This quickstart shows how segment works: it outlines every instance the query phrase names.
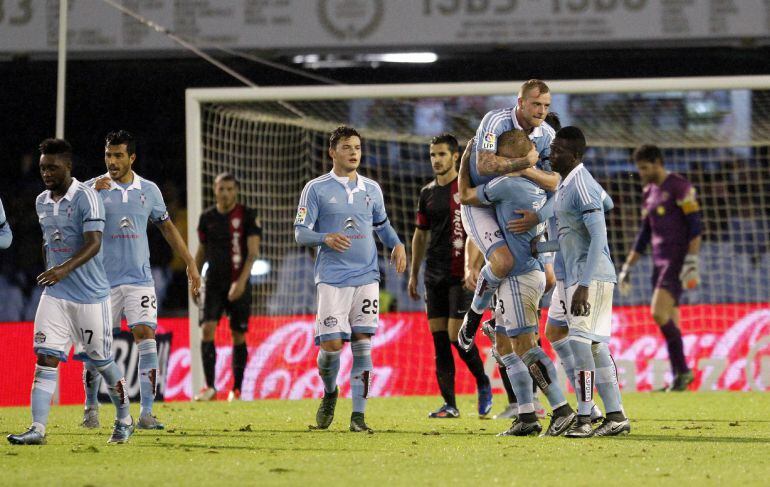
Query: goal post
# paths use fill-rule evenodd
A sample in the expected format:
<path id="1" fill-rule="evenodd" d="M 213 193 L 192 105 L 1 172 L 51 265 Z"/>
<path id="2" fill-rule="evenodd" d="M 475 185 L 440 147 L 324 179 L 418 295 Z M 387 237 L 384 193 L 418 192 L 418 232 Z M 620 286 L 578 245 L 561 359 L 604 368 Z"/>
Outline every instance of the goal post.
<path id="1" fill-rule="evenodd" d="M 255 279 L 252 311 L 263 316 L 311 313 L 312 275 L 308 276 L 306 258 L 293 242 L 293 218 L 301 189 L 307 181 L 331 169 L 326 150 L 328 132 L 341 123 L 351 125 L 360 131 L 365 142 L 361 172 L 381 183 L 391 221 L 409 250 L 418 189 L 432 178 L 426 150 L 431 137 L 442 132 L 454 133 L 462 144 L 472 136 L 483 114 L 490 109 L 514 105 L 521 81 L 500 82 L 187 89 L 186 100 L 188 242 L 192 253 L 198 248 L 197 223 L 202 210 L 213 203 L 212 181 L 217 172 L 232 171 L 241 181 L 241 202 L 257 209 L 265 228 L 262 254 L 270 269 Z M 585 162 L 615 201 L 617 209 L 607 218 L 612 257 L 619 268 L 638 229 L 641 187 L 630 159 L 631 151 L 642 142 L 660 145 L 670 170 L 683 173 L 698 189 L 706 222 L 702 257 L 703 287 L 685 294 L 689 312 L 682 317 L 684 333 L 690 328 L 705 332 L 690 336 L 689 350 L 707 347 L 712 323 L 736 321 L 752 306 L 769 302 L 770 246 L 770 76 L 708 77 L 547 81 L 553 96 L 552 111 L 559 113 L 563 125 L 575 124 L 585 131 L 589 148 Z M 621 329 L 649 329 L 650 261 L 644 258 L 633 275 L 635 291 L 629 299 L 616 295 L 615 302 L 630 309 L 616 318 Z M 656 386 L 655 360 L 661 361 L 659 346 L 652 352 L 630 342 L 617 359 L 635 370 L 635 374 L 621 372 L 626 387 Z M 189 302 L 192 385 L 193 392 L 203 384 L 199 347 L 198 307 Z M 421 304 L 406 299 L 406 279 L 387 272 L 387 288 L 397 300 L 400 310 L 421 310 Z M 708 350 L 696 360 L 717 359 L 718 351 Z M 644 364 L 633 354 L 646 354 Z M 706 361 L 704 367 L 722 367 Z"/>

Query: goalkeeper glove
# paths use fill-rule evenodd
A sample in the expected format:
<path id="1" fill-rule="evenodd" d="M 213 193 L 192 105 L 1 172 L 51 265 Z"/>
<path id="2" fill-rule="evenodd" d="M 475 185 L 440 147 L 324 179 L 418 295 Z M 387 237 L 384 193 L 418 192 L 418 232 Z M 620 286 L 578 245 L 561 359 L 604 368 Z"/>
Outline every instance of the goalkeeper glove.
<path id="1" fill-rule="evenodd" d="M 699 262 L 699 258 L 697 254 L 688 254 L 685 258 L 679 277 L 683 287 L 686 289 L 693 289 L 700 284 Z"/>
<path id="2" fill-rule="evenodd" d="M 632 288 L 632 285 L 630 279 L 630 267 L 628 264 L 624 264 L 618 277 L 619 290 L 622 296 L 626 296 L 629 295 Z"/>

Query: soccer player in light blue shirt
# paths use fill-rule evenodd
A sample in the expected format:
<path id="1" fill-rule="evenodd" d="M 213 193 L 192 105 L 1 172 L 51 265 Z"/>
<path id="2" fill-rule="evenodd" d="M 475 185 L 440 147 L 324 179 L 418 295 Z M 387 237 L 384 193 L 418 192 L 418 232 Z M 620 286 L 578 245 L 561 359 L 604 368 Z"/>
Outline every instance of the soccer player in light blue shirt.
<path id="1" fill-rule="evenodd" d="M 318 248 L 315 266 L 315 281 L 317 286 L 318 304 L 315 339 L 320 348 L 317 360 L 320 375 L 324 384 L 324 396 L 316 415 L 317 428 L 326 430 L 332 422 L 339 389 L 336 382 L 340 364 L 340 356 L 344 341 L 350 341 L 353 361 L 350 379 L 351 394 L 353 402 L 350 430 L 356 432 L 371 431 L 365 422 L 364 414 L 369 388 L 370 375 L 373 369 L 371 357 L 371 336 L 376 332 L 378 324 L 379 269 L 373 230 L 387 247 L 393 248 L 391 258 L 399 274 L 406 269 L 406 250 L 388 220 L 381 188 L 376 182 L 357 173 L 361 158 L 361 137 L 355 129 L 342 126 L 331 132 L 329 154 L 333 163 L 332 171 L 307 183 L 302 191 L 294 224 L 296 241 L 301 245 Z"/>
<path id="2" fill-rule="evenodd" d="M 40 144 L 40 173 L 47 189 L 36 198 L 36 210 L 42 229 L 47 270 L 37 277 L 38 284 L 45 287 L 35 318 L 34 333 L 34 348 L 37 358 L 31 395 L 32 425 L 25 433 L 6 437 L 11 444 L 43 444 L 52 397 L 56 387 L 59 361 L 66 361 L 72 343 L 77 343 L 107 382 L 109 394 L 117 412 L 110 443 L 126 443 L 133 431 L 133 420 L 130 415 L 126 383 L 112 356 L 109 317 L 109 287 L 102 261 L 101 243 L 104 224 L 104 207 L 96 192 L 71 177 L 72 149 L 67 141 L 60 139 L 47 139 Z"/>
<path id="3" fill-rule="evenodd" d="M 159 375 L 155 329 L 157 325 L 157 303 L 149 259 L 150 255 L 147 234 L 148 220 L 155 224 L 171 247 L 186 263 L 192 294 L 196 295 L 200 286 L 199 272 L 185 243 L 169 216 L 161 193 L 156 184 L 141 177 L 131 169 L 136 159 L 136 140 L 129 132 L 121 130 L 107 134 L 105 141 L 105 164 L 109 173 L 90 180 L 85 184 L 98 190 L 106 211 L 103 245 L 105 270 L 110 285 L 112 326 L 119 329 L 121 317 L 125 316 L 139 352 L 138 368 L 140 387 L 140 412 L 137 429 L 163 429 L 163 425 L 151 414 Z M 92 363 L 86 362 L 83 379 L 86 396 L 83 427 L 94 428 L 99 426 L 97 397 L 100 381 Z"/>
<path id="4" fill-rule="evenodd" d="M 11 245 L 13 236 L 10 225 L 9 226 L 2 202 L 0 199 L 0 249 L 7 249 Z"/>
<path id="5" fill-rule="evenodd" d="M 496 176 L 521 171 L 521 176 L 531 180 L 546 191 L 555 191 L 559 176 L 550 171 L 547 161 L 554 131 L 544 120 L 548 113 L 551 102 L 551 95 L 547 84 L 540 80 L 532 79 L 521 85 L 516 107 L 493 110 L 486 114 L 477 130 L 475 149 L 471 157 L 470 171 L 471 181 L 474 187 L 487 182 Z M 508 275 L 513 265 L 513 259 L 504 241 L 502 234 L 505 227 L 501 228 L 492 209 L 488 207 L 463 207 L 462 216 L 466 232 L 485 256 L 486 263 L 480 273 L 473 301 L 458 334 L 458 343 L 465 349 L 470 348 L 485 308 L 489 305 L 492 296 L 504 277 Z M 534 145 L 526 156 L 519 158 L 507 158 L 497 154 L 498 138 L 503 133 L 512 129 L 524 130 Z"/>
<path id="6" fill-rule="evenodd" d="M 611 333 L 612 317 L 612 295 L 616 277 L 608 246 L 601 187 L 582 163 L 586 145 L 585 138 L 579 127 L 563 127 L 556 135 L 551 150 L 552 167 L 563 177 L 555 196 L 554 209 L 558 223 L 558 241 L 565 267 L 566 303 L 570 340 L 575 366 L 574 384 L 578 401 L 578 419 L 564 435 L 569 437 L 612 436 L 630 433 L 630 424 L 623 410 L 615 366 L 607 345 Z M 591 429 L 591 414 L 594 384 L 602 398 L 606 411 L 606 418 L 596 430 Z"/>
<path id="7" fill-rule="evenodd" d="M 512 269 L 497 291 L 498 303 L 496 312 L 495 347 L 518 401 L 518 420 L 501 436 L 525 436 L 539 433 L 542 429 L 536 417 L 533 395 L 533 378 L 546 395 L 553 410 L 551 422 L 545 436 L 560 436 L 572 423 L 577 416 L 567 402 L 558 382 L 555 366 L 538 344 L 536 336 L 539 320 L 539 303 L 545 288 L 545 278 L 542 262 L 532 253 L 532 243 L 540 239 L 543 230 L 543 224 L 520 233 L 503 232 L 507 245 L 515 261 Z M 545 191 L 528 179 L 511 175 L 499 177 L 474 189 L 468 186 L 468 166 L 464 161 L 461 166 L 460 192 L 471 205 L 494 205 L 498 223 L 504 229 L 508 221 L 521 218 L 520 210 L 538 211 L 545 207 L 547 199 Z M 526 152 L 531 144 L 522 130 L 501 133 L 498 151 L 501 155 L 511 156 Z"/>

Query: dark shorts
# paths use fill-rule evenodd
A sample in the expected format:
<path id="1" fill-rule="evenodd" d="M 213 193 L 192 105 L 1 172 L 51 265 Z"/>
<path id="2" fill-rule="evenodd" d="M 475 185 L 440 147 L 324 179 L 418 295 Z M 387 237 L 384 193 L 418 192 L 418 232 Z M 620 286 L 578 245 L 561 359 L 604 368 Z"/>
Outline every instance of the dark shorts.
<path id="1" fill-rule="evenodd" d="M 470 306 L 473 297 L 473 293 L 465 289 L 461 283 L 444 282 L 436 284 L 426 284 L 426 301 L 427 315 L 428 319 L 439 318 L 463 319 Z"/>
<path id="2" fill-rule="evenodd" d="M 205 291 L 204 305 L 202 322 L 215 321 L 219 321 L 224 312 L 228 315 L 231 330 L 246 333 L 248 329 L 248 322 L 250 314 L 251 300 L 251 286 L 247 285 L 243 295 L 237 301 L 233 302 L 228 301 L 227 296 L 229 290 L 229 286 L 225 288 L 207 285 Z"/>
<path id="3" fill-rule="evenodd" d="M 672 296 L 676 304 L 678 305 L 683 289 L 679 276 L 682 268 L 683 262 L 679 260 L 677 261 L 670 261 L 654 266 L 652 274 L 652 285 L 654 289 L 663 289 L 669 292 Z"/>

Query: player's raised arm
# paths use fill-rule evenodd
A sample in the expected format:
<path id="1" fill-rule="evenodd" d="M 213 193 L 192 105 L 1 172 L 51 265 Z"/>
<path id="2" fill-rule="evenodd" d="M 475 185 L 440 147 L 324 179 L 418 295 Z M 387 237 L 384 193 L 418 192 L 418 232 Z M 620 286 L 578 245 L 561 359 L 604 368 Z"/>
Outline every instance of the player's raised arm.
<path id="1" fill-rule="evenodd" d="M 10 225 L 8 224 L 5 212 L 3 206 L 1 199 L 0 202 L 0 249 L 5 249 L 9 247 L 12 242 L 13 236 Z"/>
<path id="2" fill-rule="evenodd" d="M 460 196 L 460 200 L 462 204 L 476 206 L 482 206 L 477 194 L 477 190 L 472 186 L 470 174 L 471 153 L 474 149 L 475 144 L 473 139 L 471 139 L 466 146 L 465 150 L 461 158 L 460 167 L 458 175 L 458 189 Z"/>

